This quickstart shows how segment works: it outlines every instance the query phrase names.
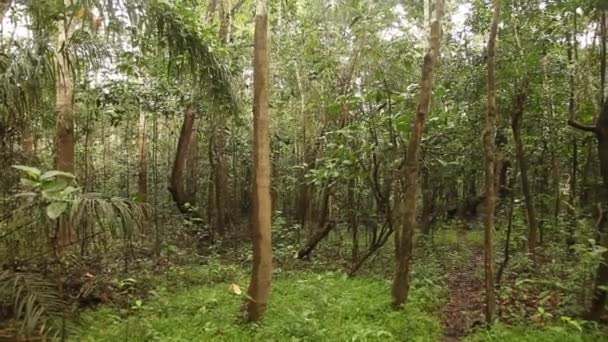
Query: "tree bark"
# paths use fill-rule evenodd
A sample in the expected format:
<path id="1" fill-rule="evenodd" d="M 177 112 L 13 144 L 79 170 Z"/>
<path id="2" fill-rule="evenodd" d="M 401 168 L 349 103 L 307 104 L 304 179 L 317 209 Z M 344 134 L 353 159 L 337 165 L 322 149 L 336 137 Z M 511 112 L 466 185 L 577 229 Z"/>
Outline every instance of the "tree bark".
<path id="1" fill-rule="evenodd" d="M 484 230 L 484 246 L 485 298 L 485 315 L 487 324 L 492 324 L 494 318 L 496 305 L 494 283 L 494 234 L 495 232 L 494 221 L 496 201 L 495 166 L 495 140 L 497 115 L 496 92 L 496 78 L 495 74 L 496 64 L 495 58 L 496 54 L 496 40 L 498 28 L 498 23 L 500 19 L 500 0 L 494 0 L 494 7 L 490 33 L 487 48 L 487 108 L 485 126 L 482 138 L 483 148 L 485 163 L 485 207 Z"/>
<path id="2" fill-rule="evenodd" d="M 146 130 L 146 120 L 145 113 L 141 110 L 139 115 L 138 136 L 138 145 L 139 161 L 138 184 L 138 192 L 141 197 L 141 201 L 147 201 L 148 189 L 147 179 L 148 175 L 147 164 L 148 153 L 147 149 Z"/>
<path id="3" fill-rule="evenodd" d="M 516 156 L 520 170 L 521 177 L 522 191 L 524 196 L 526 207 L 526 213 L 528 228 L 528 252 L 531 260 L 536 261 L 536 256 L 535 251 L 537 244 L 537 235 L 538 224 L 536 212 L 534 204 L 534 199 L 530 187 L 528 175 L 528 163 L 525 154 L 521 134 L 521 129 L 525 104 L 527 99 L 528 87 L 527 80 L 525 80 L 519 90 L 514 102 L 515 109 L 512 113 L 511 122 L 512 130 L 515 144 Z"/>
<path id="4" fill-rule="evenodd" d="M 187 214 L 191 212 L 185 188 L 185 172 L 189 147 L 193 135 L 196 118 L 196 114 L 194 110 L 190 105 L 185 109 L 184 116 L 179 138 L 169 185 L 169 190 L 180 212 Z"/>
<path id="5" fill-rule="evenodd" d="M 443 14 L 443 0 L 436 0 L 436 16 L 434 21 L 431 25 L 431 30 L 429 42 L 429 49 L 425 55 L 422 70 L 421 90 L 417 108 L 415 121 L 409 139 L 405 164 L 404 187 L 404 192 L 401 206 L 403 214 L 399 229 L 400 230 L 396 258 L 396 266 L 392 289 L 393 304 L 394 308 L 400 308 L 406 303 L 410 285 L 411 262 L 413 255 L 413 241 L 416 222 L 416 211 L 420 150 L 420 145 L 426 118 L 430 110 L 435 65 L 439 54 L 441 39 L 441 21 Z"/>
<path id="6" fill-rule="evenodd" d="M 65 0 L 64 3 L 65 8 L 63 18 L 56 23 L 58 31 L 56 38 L 54 49 L 56 67 L 55 86 L 56 104 L 55 102 L 56 122 L 55 149 L 55 169 L 66 172 L 74 173 L 75 168 L 74 163 L 74 121 L 73 117 L 74 89 L 74 79 L 73 72 L 69 58 L 67 45 L 72 34 L 74 24 L 67 17 L 67 9 L 71 4 L 69 0 Z M 55 235 L 55 250 L 60 254 L 65 247 L 76 241 L 76 233 L 73 226 L 69 223 L 67 219 L 60 217 L 57 226 L 57 231 Z"/>
<path id="7" fill-rule="evenodd" d="M 227 227 L 230 223 L 229 207 L 228 198 L 229 193 L 227 176 L 228 170 L 225 158 L 225 127 L 222 121 L 220 126 L 215 129 L 212 129 L 209 150 L 209 159 L 213 177 L 214 193 L 215 221 L 214 225 L 217 232 L 221 235 L 225 233 Z"/>
<path id="8" fill-rule="evenodd" d="M 0 0 L 0 26 L 2 23 L 4 18 L 10 7 L 12 3 L 12 0 Z"/>
<path id="9" fill-rule="evenodd" d="M 315 249 L 319 242 L 323 240 L 335 226 L 330 218 L 330 201 L 332 189 L 332 185 L 327 185 L 323 191 L 322 202 L 321 200 L 320 217 L 317 229 L 315 233 L 311 237 L 304 247 L 303 247 L 298 251 L 297 256 L 298 259 L 302 259 L 310 255 L 311 252 Z"/>
<path id="10" fill-rule="evenodd" d="M 269 114 L 269 74 L 268 5 L 267 0 L 256 0 L 256 9 L 254 43 L 254 104 L 253 108 L 254 120 L 254 181 L 252 223 L 253 257 L 253 267 L 251 279 L 248 290 L 247 321 L 257 321 L 262 317 L 266 309 L 271 287 L 272 275 L 271 219 L 271 205 L 270 186 L 271 178 L 270 149 Z"/>

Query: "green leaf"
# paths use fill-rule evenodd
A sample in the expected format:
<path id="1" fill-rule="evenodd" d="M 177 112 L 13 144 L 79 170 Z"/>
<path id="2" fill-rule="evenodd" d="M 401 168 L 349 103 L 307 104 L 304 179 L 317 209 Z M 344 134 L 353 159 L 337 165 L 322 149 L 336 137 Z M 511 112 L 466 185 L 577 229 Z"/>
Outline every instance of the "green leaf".
<path id="1" fill-rule="evenodd" d="M 39 169 L 32 167 L 21 165 L 13 165 L 12 167 L 25 173 L 29 176 L 34 179 L 38 179 L 40 177 L 41 173 L 41 171 Z"/>
<path id="2" fill-rule="evenodd" d="M 57 218 L 66 211 L 67 207 L 67 202 L 54 202 L 47 206 L 46 211 L 48 217 L 52 219 L 56 219 Z"/>
<path id="3" fill-rule="evenodd" d="M 43 182 L 42 185 L 42 190 L 51 193 L 58 192 L 63 190 L 67 188 L 68 184 L 68 182 L 64 179 L 58 179 L 56 180 Z"/>
<path id="4" fill-rule="evenodd" d="M 49 179 L 54 177 L 59 176 L 71 179 L 73 179 L 76 177 L 71 173 L 60 171 L 54 170 L 52 171 L 48 171 L 43 174 L 40 176 L 40 180 L 44 180 Z"/>
<path id="5" fill-rule="evenodd" d="M 35 188 L 39 186 L 41 184 L 37 181 L 26 178 L 20 178 L 20 183 L 24 186 L 30 188 Z"/>

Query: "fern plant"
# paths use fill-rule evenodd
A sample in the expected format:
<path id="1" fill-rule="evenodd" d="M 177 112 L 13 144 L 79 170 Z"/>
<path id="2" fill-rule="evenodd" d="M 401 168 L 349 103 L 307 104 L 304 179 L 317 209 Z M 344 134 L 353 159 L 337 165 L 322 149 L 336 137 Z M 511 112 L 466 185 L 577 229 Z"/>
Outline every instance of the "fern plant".
<path id="1" fill-rule="evenodd" d="M 0 276 L 0 305 L 10 308 L 13 316 L 19 323 L 18 333 L 22 336 L 29 336 L 58 337 L 65 334 L 65 317 L 68 310 L 68 305 L 63 299 L 59 289 L 40 274 L 8 271 L 4 271 Z"/>

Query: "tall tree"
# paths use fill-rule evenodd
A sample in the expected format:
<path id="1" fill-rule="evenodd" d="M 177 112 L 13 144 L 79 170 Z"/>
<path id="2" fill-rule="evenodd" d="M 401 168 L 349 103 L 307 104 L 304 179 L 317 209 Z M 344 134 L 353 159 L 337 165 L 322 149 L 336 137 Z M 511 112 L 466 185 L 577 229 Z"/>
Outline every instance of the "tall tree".
<path id="1" fill-rule="evenodd" d="M 58 33 L 55 38 L 54 46 L 55 68 L 55 111 L 56 117 L 55 140 L 55 168 L 58 170 L 73 173 L 75 168 L 74 161 L 75 157 L 74 146 L 74 120 L 73 116 L 74 106 L 74 71 L 69 56 L 68 46 L 75 27 L 74 11 L 69 10 L 73 4 L 71 0 L 64 0 L 60 19 L 56 21 Z M 69 221 L 64 217 L 60 217 L 57 223 L 54 244 L 55 251 L 60 254 L 65 247 L 76 241 L 76 233 Z"/>
<path id="2" fill-rule="evenodd" d="M 494 283 L 494 232 L 496 197 L 495 166 L 495 143 L 497 114 L 496 91 L 496 42 L 498 27 L 498 23 L 500 19 L 500 0 L 494 0 L 494 4 L 493 15 L 487 47 L 487 108 L 485 126 L 482 138 L 484 159 L 485 161 L 485 206 L 484 229 L 484 249 L 485 253 L 484 258 L 485 284 L 485 315 L 487 324 L 491 324 L 494 319 L 496 305 Z"/>
<path id="3" fill-rule="evenodd" d="M 511 123 L 514 139 L 517 162 L 520 168 L 522 191 L 524 196 L 526 207 L 526 215 L 528 227 L 528 252 L 532 260 L 536 260 L 535 255 L 537 240 L 537 232 L 538 224 L 534 202 L 534 197 L 533 197 L 528 176 L 528 162 L 525 155 L 521 133 L 521 129 L 528 89 L 528 81 L 524 80 L 517 93 L 511 118 Z"/>
<path id="4" fill-rule="evenodd" d="M 597 141 L 597 149 L 599 160 L 599 167 L 602 180 L 603 186 L 599 207 L 601 208 L 599 217 L 596 223 L 596 228 L 598 236 L 598 240 L 601 246 L 608 248 L 607 216 L 608 198 L 608 101 L 605 102 L 604 85 L 606 62 L 605 42 L 607 37 L 606 31 L 604 28 L 601 32 L 600 52 L 601 56 L 600 77 L 601 82 L 599 101 L 601 105 L 601 111 L 594 125 L 588 125 L 578 122 L 575 117 L 575 110 L 574 105 L 571 105 L 570 116 L 568 120 L 569 125 L 580 130 L 593 133 Z M 593 297 L 591 305 L 586 315 L 590 320 L 600 320 L 606 311 L 606 301 L 608 297 L 608 252 L 603 253 L 603 260 L 599 265 L 596 271 Z M 605 24 L 605 14 L 602 10 L 601 21 L 603 27 Z M 571 92 L 571 104 L 573 101 L 573 92 Z"/>
<path id="5" fill-rule="evenodd" d="M 420 94 L 416 111 L 415 121 L 409 138 L 405 166 L 405 171 L 403 183 L 404 191 L 399 204 L 402 214 L 398 235 L 396 253 L 396 266 L 392 289 L 393 304 L 397 309 L 406 303 L 410 285 L 411 262 L 413 254 L 413 240 L 416 223 L 419 164 L 420 154 L 420 146 L 426 118 L 430 110 L 434 75 L 436 62 L 439 54 L 441 39 L 441 21 L 443 14 L 443 0 L 437 0 L 435 4 L 435 18 L 431 26 L 429 42 L 429 48 L 424 58 L 422 69 L 422 76 Z"/>
<path id="6" fill-rule="evenodd" d="M 247 307 L 247 318 L 250 322 L 259 320 L 265 312 L 270 292 L 272 276 L 271 221 L 271 205 L 270 184 L 271 178 L 269 116 L 268 110 L 269 106 L 269 61 L 268 4 L 267 0 L 256 0 L 254 51 L 254 102 L 253 106 L 254 122 L 254 181 L 252 222 L 251 226 L 253 245 L 253 269 L 248 291 L 249 299 Z"/>
<path id="7" fill-rule="evenodd" d="M 138 135 L 138 148 L 139 160 L 138 183 L 138 191 L 143 201 L 147 201 L 148 186 L 147 182 L 148 170 L 147 157 L 148 149 L 147 151 L 146 128 L 146 117 L 144 111 L 140 110 L 139 116 Z"/>
<path id="8" fill-rule="evenodd" d="M 55 161 L 56 169 L 63 171 L 70 172 L 74 172 L 74 122 L 73 113 L 74 91 L 74 84 L 72 64 L 70 62 L 68 52 L 68 44 L 74 29 L 75 24 L 70 15 L 69 9 L 72 4 L 71 0 L 64 0 L 64 5 L 61 17 L 56 23 L 58 31 L 54 46 L 55 51 L 56 71 L 55 83 L 56 99 L 55 107 L 56 115 Z"/>

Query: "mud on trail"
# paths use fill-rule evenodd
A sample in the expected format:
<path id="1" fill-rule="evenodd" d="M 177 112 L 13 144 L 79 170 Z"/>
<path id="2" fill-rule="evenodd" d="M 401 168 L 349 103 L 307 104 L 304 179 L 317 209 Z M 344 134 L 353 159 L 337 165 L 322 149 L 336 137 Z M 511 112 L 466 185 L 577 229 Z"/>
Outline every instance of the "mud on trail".
<path id="1" fill-rule="evenodd" d="M 444 335 L 442 341 L 459 341 L 471 331 L 473 327 L 483 322 L 483 310 L 484 306 L 483 293 L 483 283 L 477 276 L 478 272 L 483 266 L 483 251 L 477 246 L 471 246 L 471 253 L 469 262 L 463 263 L 450 263 L 447 270 L 448 274 L 448 286 L 449 294 L 448 301 L 441 311 L 441 316 L 444 329 Z M 466 244 L 465 238 L 462 233 L 459 240 L 461 244 Z"/>

